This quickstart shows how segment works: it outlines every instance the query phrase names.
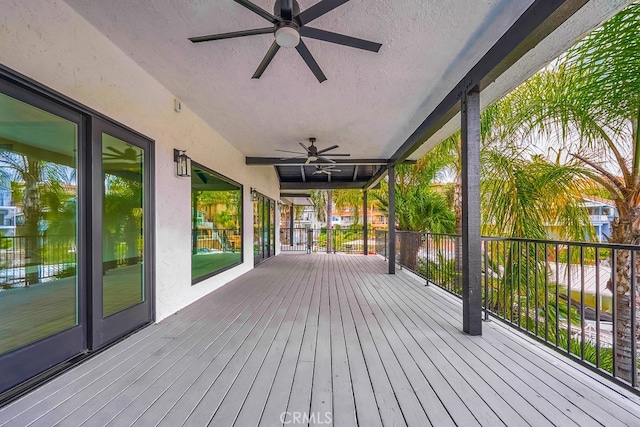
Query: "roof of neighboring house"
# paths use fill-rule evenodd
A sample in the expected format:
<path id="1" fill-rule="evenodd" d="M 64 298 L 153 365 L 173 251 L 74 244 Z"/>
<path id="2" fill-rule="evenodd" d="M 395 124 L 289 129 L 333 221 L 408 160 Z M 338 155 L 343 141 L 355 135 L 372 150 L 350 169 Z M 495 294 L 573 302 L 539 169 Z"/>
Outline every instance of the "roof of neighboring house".
<path id="1" fill-rule="evenodd" d="M 585 205 L 589 207 L 589 206 L 593 207 L 594 206 L 603 206 L 614 207 L 615 209 L 615 202 L 609 199 L 599 197 L 595 196 L 588 196 L 590 197 L 585 197 L 583 198 L 584 202 Z"/>

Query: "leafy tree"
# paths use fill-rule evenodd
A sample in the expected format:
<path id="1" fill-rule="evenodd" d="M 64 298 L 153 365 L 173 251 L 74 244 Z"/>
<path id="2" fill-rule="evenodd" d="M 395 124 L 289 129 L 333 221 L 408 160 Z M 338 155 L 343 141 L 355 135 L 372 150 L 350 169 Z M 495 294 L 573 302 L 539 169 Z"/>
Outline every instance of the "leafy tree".
<path id="1" fill-rule="evenodd" d="M 639 134 L 640 108 L 640 3 L 635 2 L 572 47 L 553 64 L 537 74 L 513 92 L 514 126 L 523 130 L 525 135 L 536 139 L 541 134 L 558 141 L 567 157 L 580 164 L 587 170 L 587 176 L 602 187 L 616 206 L 619 216 L 612 224 L 611 243 L 638 244 L 640 240 L 640 143 Z M 617 348 L 616 363 L 619 377 L 631 382 L 632 371 L 629 361 L 631 357 L 631 255 L 629 251 L 617 251 L 615 270 L 616 282 Z M 635 330 L 640 331 L 640 323 Z"/>
<path id="2" fill-rule="evenodd" d="M 41 223 L 44 218 L 43 214 L 44 210 L 50 210 L 47 201 L 55 203 L 63 197 L 59 194 L 64 191 L 59 184 L 68 178 L 68 167 L 45 161 L 33 156 L 28 156 L 8 151 L 0 151 L 0 164 L 5 179 L 10 175 L 11 182 L 10 186 L 14 200 L 21 200 L 24 217 L 24 223 L 19 228 L 19 233 L 25 238 L 25 287 L 40 281 L 38 267 L 42 262 L 42 238 L 40 228 Z M 43 200 L 45 193 L 50 195 Z"/>
<path id="3" fill-rule="evenodd" d="M 335 206 L 338 210 L 348 209 L 349 208 L 353 209 L 354 215 L 354 225 L 358 225 L 360 212 L 362 205 L 362 191 L 358 190 L 333 190 L 333 202 Z"/>

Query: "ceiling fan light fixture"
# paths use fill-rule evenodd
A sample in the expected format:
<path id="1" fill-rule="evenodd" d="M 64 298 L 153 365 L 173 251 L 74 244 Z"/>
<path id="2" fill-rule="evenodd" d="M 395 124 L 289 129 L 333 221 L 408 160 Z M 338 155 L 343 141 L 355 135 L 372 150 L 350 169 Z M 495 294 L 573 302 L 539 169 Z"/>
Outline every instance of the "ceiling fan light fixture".
<path id="1" fill-rule="evenodd" d="M 300 34 L 295 28 L 288 26 L 282 26 L 276 30 L 275 34 L 275 38 L 276 42 L 280 47 L 289 48 L 294 48 L 299 44 L 300 40 Z"/>

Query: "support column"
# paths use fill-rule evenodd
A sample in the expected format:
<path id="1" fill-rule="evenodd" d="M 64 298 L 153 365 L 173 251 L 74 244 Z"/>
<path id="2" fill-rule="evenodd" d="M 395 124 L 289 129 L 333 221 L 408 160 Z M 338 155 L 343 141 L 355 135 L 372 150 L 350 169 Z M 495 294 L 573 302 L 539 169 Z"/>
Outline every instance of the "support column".
<path id="1" fill-rule="evenodd" d="M 367 210 L 368 204 L 368 191 L 364 189 L 363 194 L 363 249 L 364 255 L 368 255 L 368 214 Z"/>
<path id="2" fill-rule="evenodd" d="M 388 169 L 389 198 L 388 209 L 389 216 L 388 221 L 388 242 L 389 250 L 388 250 L 389 274 L 395 274 L 396 244 L 395 221 L 395 168 L 392 164 Z"/>
<path id="3" fill-rule="evenodd" d="M 293 239 L 294 235 L 294 205 L 292 204 L 290 205 L 289 222 L 289 234 L 290 246 L 293 247 L 294 245 Z"/>
<path id="4" fill-rule="evenodd" d="M 327 193 L 327 228 L 326 232 L 327 236 L 326 249 L 328 255 L 331 251 L 331 241 L 332 229 L 331 231 L 332 223 L 332 190 L 328 190 Z"/>
<path id="5" fill-rule="evenodd" d="M 480 150 L 481 146 L 480 131 L 480 115 L 479 90 L 475 87 L 470 90 L 464 89 L 461 101 L 461 166 L 462 188 L 462 289 L 463 311 L 463 331 L 471 335 L 482 335 L 481 269 L 480 200 Z"/>

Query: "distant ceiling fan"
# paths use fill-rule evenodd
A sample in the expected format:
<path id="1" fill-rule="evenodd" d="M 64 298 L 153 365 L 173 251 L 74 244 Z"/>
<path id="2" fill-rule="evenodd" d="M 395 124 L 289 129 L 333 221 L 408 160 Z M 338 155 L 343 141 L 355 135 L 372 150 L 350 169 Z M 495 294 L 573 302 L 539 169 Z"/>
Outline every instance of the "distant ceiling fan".
<path id="1" fill-rule="evenodd" d="M 313 175 L 319 174 L 323 174 L 330 175 L 334 172 L 341 172 L 341 170 L 339 169 L 335 169 L 336 165 L 332 165 L 326 166 L 316 165 L 316 169 L 313 173 Z"/>
<path id="2" fill-rule="evenodd" d="M 327 13 L 348 1 L 349 0 L 323 0 L 301 12 L 297 0 L 275 0 L 274 15 L 247 0 L 233 0 L 241 5 L 274 24 L 272 27 L 262 28 L 203 36 L 188 38 L 194 43 L 271 33 L 275 33 L 275 40 L 268 51 L 252 77 L 256 79 L 260 78 L 280 47 L 291 48 L 295 47 L 298 52 L 320 83 L 326 80 L 326 77 L 313 57 L 305 44 L 300 38 L 302 36 L 374 52 L 378 52 L 382 45 L 377 43 L 332 32 L 305 26 L 310 22 Z"/>
<path id="3" fill-rule="evenodd" d="M 308 164 L 319 161 L 325 163 L 335 163 L 335 161 L 326 156 L 337 157 L 337 156 L 344 157 L 350 156 L 350 154 L 340 153 L 327 153 L 339 147 L 337 144 L 330 147 L 319 150 L 315 145 L 316 138 L 309 138 L 310 146 L 306 147 L 303 143 L 299 143 L 301 147 L 306 151 L 304 152 L 300 152 L 276 149 L 276 151 L 287 153 L 298 154 L 299 156 L 280 159 L 283 160 L 297 160 L 295 159 L 305 160 L 304 164 Z"/>
<path id="4" fill-rule="evenodd" d="M 137 151 L 131 147 L 127 147 L 123 150 L 119 150 L 111 146 L 104 147 L 111 152 L 104 152 L 103 157 L 107 160 L 117 160 L 122 161 L 135 162 L 139 161 L 142 156 L 142 153 Z"/>

